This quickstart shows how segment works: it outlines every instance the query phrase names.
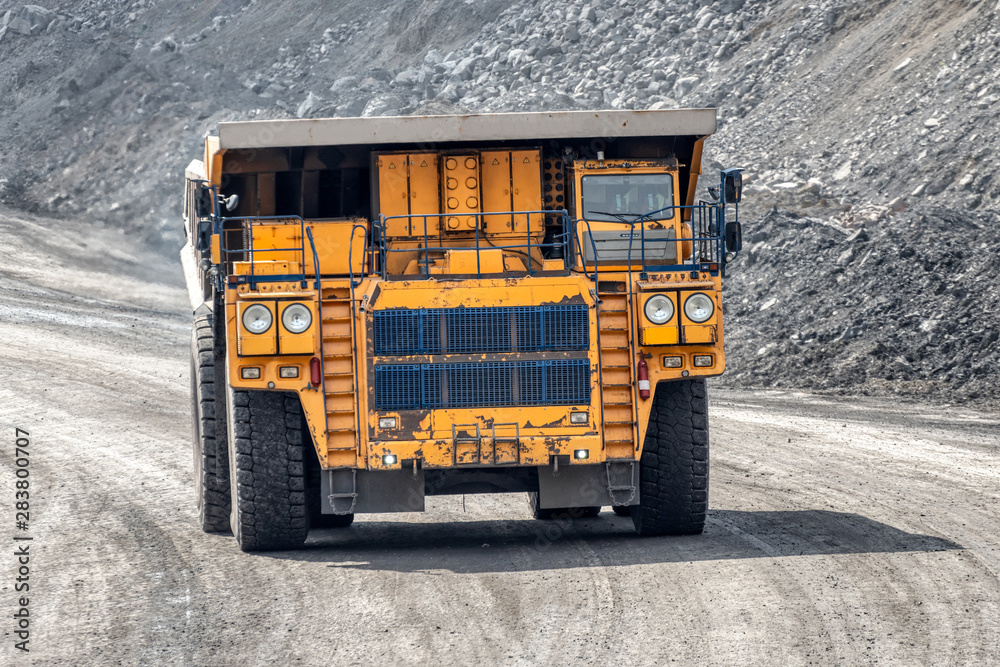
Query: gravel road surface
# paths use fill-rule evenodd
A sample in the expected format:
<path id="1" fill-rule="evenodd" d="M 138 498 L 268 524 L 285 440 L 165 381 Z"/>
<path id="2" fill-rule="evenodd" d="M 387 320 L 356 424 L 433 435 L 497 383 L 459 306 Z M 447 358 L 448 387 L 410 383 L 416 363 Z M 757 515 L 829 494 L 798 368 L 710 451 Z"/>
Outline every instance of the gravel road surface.
<path id="1" fill-rule="evenodd" d="M 196 523 L 190 443 L 188 353 L 190 319 L 177 268 L 162 260 L 106 250 L 124 246 L 112 232 L 102 235 L 67 225 L 43 244 L 38 221 L 0 213 L 0 243 L 8 259 L 0 281 L 0 423 L 6 436 L 0 460 L 1 523 L 10 554 L 13 535 L 31 535 L 30 655 L 15 651 L 12 620 L 3 621 L 2 664 L 178 664 L 211 665 L 300 664 L 683 664 L 716 665 L 999 664 L 1000 653 L 1000 418 L 985 409 L 832 399 L 811 394 L 717 390 L 711 393 L 712 491 L 709 523 L 702 537 L 641 539 L 628 521 L 605 510 L 598 518 L 565 524 L 531 521 L 523 495 L 432 498 L 425 514 L 363 516 L 348 530 L 315 532 L 303 551 L 250 555 L 240 553 L 232 537 L 202 534 Z M 28 532 L 14 530 L 14 427 L 31 432 L 31 518 Z M 0 572 L 0 609 L 7 620 L 15 610 L 15 557 L 8 555 Z M 103 269 L 90 263 L 100 248 Z"/>

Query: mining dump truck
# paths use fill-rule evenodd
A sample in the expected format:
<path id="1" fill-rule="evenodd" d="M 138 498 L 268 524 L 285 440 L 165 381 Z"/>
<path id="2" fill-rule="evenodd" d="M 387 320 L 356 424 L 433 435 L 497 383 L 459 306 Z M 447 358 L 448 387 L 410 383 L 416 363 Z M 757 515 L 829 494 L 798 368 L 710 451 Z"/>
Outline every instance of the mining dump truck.
<path id="1" fill-rule="evenodd" d="M 695 201 L 703 143 L 716 129 L 715 109 L 687 109 L 282 120 L 222 123 L 186 172 L 184 268 L 193 309 L 192 390 L 197 501 L 203 530 L 232 533 L 244 551 L 290 549 L 302 545 L 310 528 L 348 527 L 357 513 L 422 512 L 427 495 L 525 492 L 535 519 L 594 516 L 604 507 L 629 517 L 641 535 L 693 535 L 703 530 L 708 502 L 709 462 L 706 379 L 725 370 L 721 289 L 726 270 L 740 250 L 740 169 L 724 170 L 705 201 Z"/>

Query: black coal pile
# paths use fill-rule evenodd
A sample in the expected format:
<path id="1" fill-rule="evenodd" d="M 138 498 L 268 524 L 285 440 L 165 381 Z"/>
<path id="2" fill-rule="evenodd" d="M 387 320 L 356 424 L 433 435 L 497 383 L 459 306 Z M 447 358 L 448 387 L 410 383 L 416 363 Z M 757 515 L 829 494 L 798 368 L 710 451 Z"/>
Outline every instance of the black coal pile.
<path id="1" fill-rule="evenodd" d="M 973 213 L 930 207 L 894 213 L 889 209 L 872 209 L 868 215 L 823 219 L 774 210 L 747 225 L 744 252 L 733 266 L 725 288 L 728 367 L 723 383 L 733 386 L 805 388 L 856 394 L 930 395 L 943 400 L 1000 399 L 1000 283 L 997 265 L 1000 254 L 1000 217 L 994 213 Z"/>

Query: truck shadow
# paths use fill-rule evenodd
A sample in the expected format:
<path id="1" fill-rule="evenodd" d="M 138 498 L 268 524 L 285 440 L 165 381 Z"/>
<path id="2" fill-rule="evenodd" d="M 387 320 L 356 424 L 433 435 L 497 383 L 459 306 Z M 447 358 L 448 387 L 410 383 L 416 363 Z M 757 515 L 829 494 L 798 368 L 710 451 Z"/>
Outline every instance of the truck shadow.
<path id="1" fill-rule="evenodd" d="M 630 518 L 619 517 L 606 510 L 597 518 L 560 521 L 506 520 L 415 523 L 396 521 L 359 521 L 348 529 L 315 531 L 302 551 L 260 554 L 275 559 L 330 563 L 328 567 L 383 571 L 476 573 L 525 571 L 603 566 L 820 555 L 925 552 L 963 549 L 961 545 L 946 539 L 905 531 L 857 514 L 815 510 L 791 511 L 711 511 L 704 534 L 696 536 L 652 538 L 635 535 Z"/>

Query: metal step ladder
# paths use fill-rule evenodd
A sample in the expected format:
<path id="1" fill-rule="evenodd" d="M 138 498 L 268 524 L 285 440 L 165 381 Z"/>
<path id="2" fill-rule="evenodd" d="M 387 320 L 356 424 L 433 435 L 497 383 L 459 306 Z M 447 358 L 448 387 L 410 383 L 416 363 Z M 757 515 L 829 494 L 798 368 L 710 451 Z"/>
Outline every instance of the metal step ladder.
<path id="1" fill-rule="evenodd" d="M 629 331 L 629 294 L 617 293 L 598 293 L 598 313 L 600 337 L 600 358 L 602 389 L 603 426 L 605 455 L 608 460 L 633 458 L 636 447 L 637 433 L 635 417 L 635 368 L 631 337 Z"/>
<path id="2" fill-rule="evenodd" d="M 324 385 L 327 425 L 328 461 L 332 466 L 353 466 L 356 460 L 359 443 L 355 365 L 355 344 L 350 285 L 345 280 L 344 285 L 325 283 L 322 290 L 322 321 Z"/>

